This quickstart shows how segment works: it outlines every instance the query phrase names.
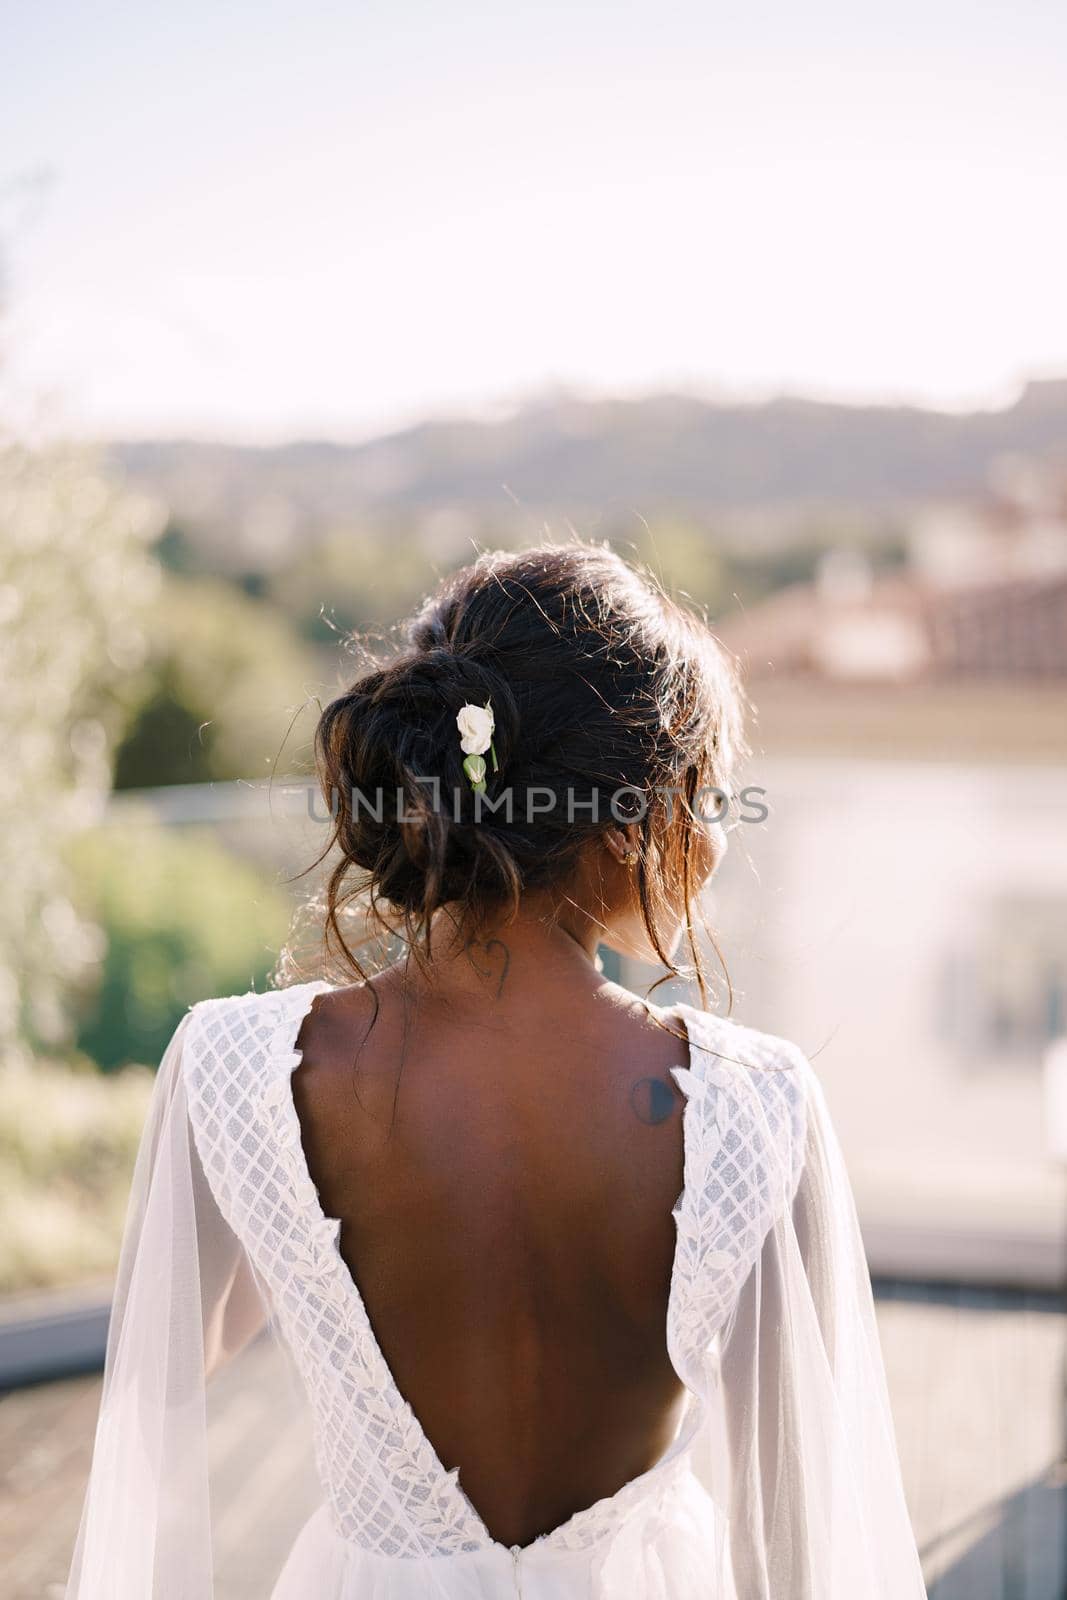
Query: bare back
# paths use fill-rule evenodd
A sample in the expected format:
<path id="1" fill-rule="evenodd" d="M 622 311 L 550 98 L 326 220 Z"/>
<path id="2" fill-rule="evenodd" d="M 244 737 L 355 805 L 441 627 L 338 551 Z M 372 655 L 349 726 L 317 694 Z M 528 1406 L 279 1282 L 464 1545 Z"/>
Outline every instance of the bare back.
<path id="1" fill-rule="evenodd" d="M 392 1374 L 446 1469 L 459 1468 L 464 1491 L 495 1540 L 525 1545 L 650 1468 L 669 1447 L 685 1393 L 667 1355 L 666 1322 L 675 1240 L 673 1208 L 683 1185 L 682 1101 L 668 1068 L 686 1063 L 686 1048 L 621 991 L 599 981 L 589 996 L 543 983 L 508 984 L 498 996 L 421 993 L 414 1002 L 387 973 L 374 992 L 360 985 L 319 996 L 301 1031 L 302 1064 L 293 1080 L 307 1160 L 326 1214 L 341 1219 L 340 1245 Z"/>

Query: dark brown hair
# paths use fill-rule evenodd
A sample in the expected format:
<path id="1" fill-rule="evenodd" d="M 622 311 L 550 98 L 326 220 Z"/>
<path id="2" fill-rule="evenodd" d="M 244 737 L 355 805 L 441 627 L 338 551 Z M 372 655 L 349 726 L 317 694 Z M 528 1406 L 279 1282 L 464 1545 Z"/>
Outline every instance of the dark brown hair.
<path id="1" fill-rule="evenodd" d="M 700 616 L 676 602 L 607 546 L 570 544 L 488 554 L 445 580 L 409 623 L 401 653 L 371 666 L 323 710 L 315 737 L 319 781 L 334 818 L 326 854 L 338 850 L 325 890 L 325 947 L 353 976 L 365 975 L 341 924 L 358 904 L 370 930 L 399 934 L 413 952 L 428 951 L 431 918 L 447 904 L 462 937 L 476 937 L 488 918 L 511 913 L 526 890 L 565 883 L 581 845 L 631 810 L 640 832 L 637 878 L 643 918 L 653 946 L 671 973 L 677 972 L 661 944 L 656 915 L 667 885 L 681 888 L 691 917 L 691 853 L 698 824 L 691 811 L 701 790 L 726 789 L 742 742 L 742 702 L 733 667 Z M 498 772 L 487 774 L 486 805 L 480 805 L 464 773 L 456 715 L 465 704 L 492 704 Z M 703 1001 L 707 996 L 699 946 L 689 921 L 689 946 Z M 663 827 L 666 791 L 673 791 L 673 826 Z M 505 787 L 513 797 L 511 820 L 500 805 Z"/>

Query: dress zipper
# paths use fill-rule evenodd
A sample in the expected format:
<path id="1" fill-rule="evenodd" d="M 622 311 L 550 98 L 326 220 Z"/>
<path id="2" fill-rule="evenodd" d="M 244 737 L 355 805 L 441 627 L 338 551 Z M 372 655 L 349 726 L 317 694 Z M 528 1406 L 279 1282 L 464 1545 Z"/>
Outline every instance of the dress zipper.
<path id="1" fill-rule="evenodd" d="M 515 1585 L 515 1592 L 517 1600 L 521 1600 L 522 1592 L 519 1560 L 520 1562 L 521 1547 L 517 1544 L 513 1544 L 510 1548 L 513 1564 L 513 1574 Z"/>

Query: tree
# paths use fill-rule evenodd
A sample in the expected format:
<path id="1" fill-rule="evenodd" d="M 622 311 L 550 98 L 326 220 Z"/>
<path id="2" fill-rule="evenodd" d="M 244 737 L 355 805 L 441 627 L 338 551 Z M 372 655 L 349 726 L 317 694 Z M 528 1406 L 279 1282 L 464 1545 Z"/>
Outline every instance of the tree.
<path id="1" fill-rule="evenodd" d="M 315 722 L 314 699 L 319 687 L 320 663 L 276 609 L 221 580 L 167 574 L 144 618 L 148 644 L 142 668 L 123 685 L 126 725 L 116 752 L 114 782 L 117 789 L 268 777 L 279 758 L 286 773 L 298 770 Z"/>
<path id="2" fill-rule="evenodd" d="M 64 992 L 94 954 L 97 934 L 77 916 L 69 895 L 61 847 L 65 838 L 101 812 L 110 784 L 111 748 L 117 727 L 117 705 L 108 697 L 115 682 L 142 661 L 147 646 L 141 619 L 159 578 L 148 548 L 160 525 L 159 509 L 103 473 L 91 452 L 70 448 L 32 449 L 11 440 L 0 440 L 0 733 L 0 874 L 3 882 L 4 914 L 0 921 L 0 1050 L 8 1060 L 27 1057 L 32 1043 L 56 1044 L 66 1037 Z"/>

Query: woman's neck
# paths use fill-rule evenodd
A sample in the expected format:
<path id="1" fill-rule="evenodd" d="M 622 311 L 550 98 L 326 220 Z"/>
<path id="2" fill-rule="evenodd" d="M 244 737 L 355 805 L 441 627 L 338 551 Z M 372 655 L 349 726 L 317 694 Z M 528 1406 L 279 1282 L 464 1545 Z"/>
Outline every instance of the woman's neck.
<path id="1" fill-rule="evenodd" d="M 445 999 L 468 999 L 483 1004 L 506 1000 L 525 990 L 542 990 L 559 985 L 593 990 L 603 982 L 595 962 L 600 930 L 594 919 L 570 905 L 560 906 L 540 896 L 527 896 L 515 917 L 485 924 L 471 939 L 462 937 L 446 909 L 437 916 L 431 929 L 429 964 L 424 964 L 409 955 L 402 964 L 405 983 L 429 990 Z"/>

